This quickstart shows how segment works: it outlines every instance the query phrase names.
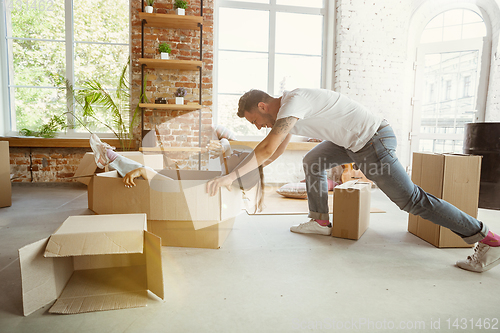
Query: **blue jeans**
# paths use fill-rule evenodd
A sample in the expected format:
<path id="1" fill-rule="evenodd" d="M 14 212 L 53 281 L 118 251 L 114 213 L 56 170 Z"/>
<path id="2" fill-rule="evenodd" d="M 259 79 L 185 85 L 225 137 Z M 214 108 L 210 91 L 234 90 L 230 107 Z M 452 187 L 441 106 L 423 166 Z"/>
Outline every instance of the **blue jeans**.
<path id="1" fill-rule="evenodd" d="M 305 155 L 303 162 L 306 179 L 309 209 L 309 218 L 324 220 L 329 220 L 328 207 L 328 193 L 326 171 L 335 166 L 354 162 L 369 180 L 374 181 L 381 190 L 401 209 L 407 212 L 421 217 L 441 226 L 448 228 L 461 237 L 468 243 L 472 244 L 481 240 L 487 235 L 489 229 L 486 225 L 455 207 L 447 202 L 427 193 L 421 188 L 413 183 L 395 154 L 397 140 L 391 127 L 387 125 L 381 127 L 370 140 L 361 150 L 354 152 L 325 140 Z"/>

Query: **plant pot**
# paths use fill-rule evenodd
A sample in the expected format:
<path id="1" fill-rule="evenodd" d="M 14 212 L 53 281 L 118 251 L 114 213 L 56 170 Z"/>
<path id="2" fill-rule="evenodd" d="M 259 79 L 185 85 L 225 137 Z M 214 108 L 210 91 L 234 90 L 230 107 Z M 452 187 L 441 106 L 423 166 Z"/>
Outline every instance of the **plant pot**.
<path id="1" fill-rule="evenodd" d="M 184 97 L 175 97 L 175 104 L 178 104 L 183 105 L 184 103 Z"/>
<path id="2" fill-rule="evenodd" d="M 185 9 L 182 8 L 178 8 L 175 10 L 177 15 L 185 15 Z"/>
<path id="3" fill-rule="evenodd" d="M 161 59 L 169 59 L 169 53 L 162 52 L 161 55 Z"/>
<path id="4" fill-rule="evenodd" d="M 145 12 L 148 13 L 153 13 L 153 6 L 145 6 Z"/>

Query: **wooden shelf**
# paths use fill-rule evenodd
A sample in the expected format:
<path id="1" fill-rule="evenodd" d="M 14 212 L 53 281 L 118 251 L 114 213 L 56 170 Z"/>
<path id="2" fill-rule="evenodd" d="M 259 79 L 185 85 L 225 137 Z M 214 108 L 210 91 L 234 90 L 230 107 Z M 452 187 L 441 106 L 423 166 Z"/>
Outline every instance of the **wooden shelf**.
<path id="1" fill-rule="evenodd" d="M 174 110 L 189 111 L 193 111 L 198 110 L 202 108 L 202 106 L 198 104 L 165 104 L 145 103 L 140 103 L 138 107 L 145 108 L 156 110 Z"/>
<path id="2" fill-rule="evenodd" d="M 172 60 L 143 58 L 139 58 L 139 64 L 144 65 L 151 68 L 162 69 L 170 69 L 191 70 L 197 70 L 202 68 L 202 61 L 178 60 Z"/>
<path id="3" fill-rule="evenodd" d="M 9 141 L 9 146 L 12 147 L 39 148 L 90 148 L 89 139 L 65 138 L 48 138 L 26 137 L 0 137 L 0 141 Z M 119 140 L 114 138 L 110 139 L 105 138 L 101 140 L 107 143 L 120 149 L 120 144 Z M 132 148 L 136 148 L 133 145 Z M 128 144 L 130 142 L 125 142 Z"/>
<path id="4" fill-rule="evenodd" d="M 203 23 L 203 16 L 192 16 L 169 14 L 164 14 L 150 13 L 140 12 L 138 17 L 142 20 L 146 20 L 146 26 L 167 28 L 180 29 L 187 29 L 194 30 L 198 29 Z"/>

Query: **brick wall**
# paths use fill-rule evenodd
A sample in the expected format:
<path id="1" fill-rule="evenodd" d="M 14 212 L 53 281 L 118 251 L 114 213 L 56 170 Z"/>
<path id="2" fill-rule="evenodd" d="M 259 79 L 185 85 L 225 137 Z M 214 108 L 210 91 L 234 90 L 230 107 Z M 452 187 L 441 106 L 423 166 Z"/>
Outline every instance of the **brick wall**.
<path id="1" fill-rule="evenodd" d="M 199 112 L 147 110 L 144 114 L 144 129 L 153 131 L 160 136 L 155 138 L 162 143 L 163 147 L 199 147 L 200 121 Z M 200 80 L 198 71 L 188 71 L 146 68 L 145 73 L 147 82 L 146 95 L 151 104 L 157 97 L 165 97 L 169 103 L 174 103 L 175 98 L 174 93 L 180 86 L 187 89 L 186 103 L 199 103 L 199 88 Z M 169 58 L 183 60 L 200 60 L 200 30 L 192 30 L 170 29 L 151 27 L 145 27 L 144 58 L 159 58 L 158 45 L 162 42 L 166 42 L 171 45 L 172 52 Z M 203 33 L 202 105 L 207 107 L 202 110 L 201 121 L 201 147 L 206 146 L 211 137 L 212 114 L 210 109 L 212 101 L 213 39 L 213 16 L 214 2 L 205 0 L 203 4 L 203 14 L 204 18 Z M 138 63 L 141 53 L 141 22 L 137 14 L 141 11 L 141 1 L 133 0 L 131 17 L 132 33 L 131 37 L 132 81 L 132 97 L 133 103 L 138 103 L 141 90 L 141 67 Z M 198 169 L 198 153 L 166 153 L 169 157 L 176 161 L 181 168 Z M 154 2 L 155 13 L 175 14 L 172 0 L 158 0 Z M 200 0 L 191 0 L 185 15 L 200 15 Z M 202 170 L 208 166 L 207 156 L 202 156 Z"/>
<path id="2" fill-rule="evenodd" d="M 353 0 L 336 0 L 336 37 L 337 41 L 335 51 L 334 90 L 345 94 L 369 108 L 373 112 L 380 115 L 389 120 L 397 135 L 399 144 L 398 151 L 407 151 L 408 143 L 404 133 L 407 120 L 403 111 L 410 103 L 405 98 L 405 90 L 408 83 L 405 76 L 408 61 L 407 52 L 408 24 L 412 11 L 411 2 L 396 0 L 375 1 Z"/>
<path id="3" fill-rule="evenodd" d="M 70 182 L 75 180 L 67 178 L 73 176 L 78 167 L 79 163 L 85 152 L 91 150 L 82 148 L 16 148 L 10 147 L 10 158 L 12 182 Z"/>

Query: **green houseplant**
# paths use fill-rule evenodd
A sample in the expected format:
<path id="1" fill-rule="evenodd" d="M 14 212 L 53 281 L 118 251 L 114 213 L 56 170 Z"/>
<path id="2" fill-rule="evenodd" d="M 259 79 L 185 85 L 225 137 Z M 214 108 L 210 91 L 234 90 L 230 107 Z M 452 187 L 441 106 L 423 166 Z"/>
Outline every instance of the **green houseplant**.
<path id="1" fill-rule="evenodd" d="M 176 10 L 176 14 L 179 15 L 185 15 L 185 11 L 188 7 L 188 2 L 184 0 L 176 0 L 174 4 L 174 9 Z"/>
<path id="2" fill-rule="evenodd" d="M 144 0 L 146 1 L 146 5 L 144 9 L 146 13 L 153 13 L 153 8 L 154 0 Z"/>
<path id="3" fill-rule="evenodd" d="M 160 43 L 158 48 L 161 55 L 161 59 L 169 59 L 169 55 L 171 52 L 171 46 L 165 42 L 161 42 L 163 43 Z"/>
<path id="4" fill-rule="evenodd" d="M 101 83 L 94 79 L 88 80 L 83 83 L 83 88 L 75 92 L 71 86 L 67 83 L 68 96 L 72 96 L 82 111 L 82 119 L 76 116 L 75 118 L 90 132 L 88 126 L 97 123 L 103 125 L 111 131 L 119 141 L 122 150 L 130 150 L 133 146 L 133 129 L 139 120 L 140 108 L 138 104 L 133 111 L 130 104 L 130 88 L 128 78 L 128 73 L 130 59 L 122 69 L 114 93 L 104 87 Z M 100 109 L 104 109 L 110 120 L 103 120 L 98 111 Z"/>

